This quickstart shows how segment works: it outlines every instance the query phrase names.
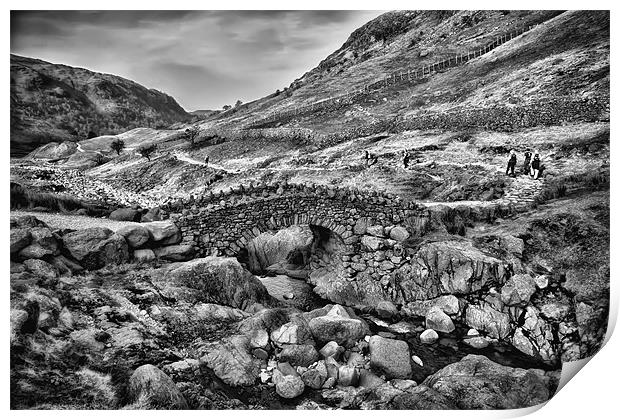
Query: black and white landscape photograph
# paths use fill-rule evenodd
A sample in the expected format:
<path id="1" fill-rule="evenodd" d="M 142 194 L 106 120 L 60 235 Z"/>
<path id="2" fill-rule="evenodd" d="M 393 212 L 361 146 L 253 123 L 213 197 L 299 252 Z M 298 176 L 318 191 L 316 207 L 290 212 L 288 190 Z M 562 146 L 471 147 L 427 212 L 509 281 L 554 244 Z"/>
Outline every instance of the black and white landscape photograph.
<path id="1" fill-rule="evenodd" d="M 505 410 L 541 406 L 557 395 L 564 366 L 596 356 L 605 341 L 610 315 L 610 10 L 391 10 L 388 3 L 374 2 L 374 10 L 23 10 L 10 10 L 10 132 L 5 156 L 10 163 L 10 309 L 10 410 Z M 412 2 L 409 7 L 440 7 Z"/>

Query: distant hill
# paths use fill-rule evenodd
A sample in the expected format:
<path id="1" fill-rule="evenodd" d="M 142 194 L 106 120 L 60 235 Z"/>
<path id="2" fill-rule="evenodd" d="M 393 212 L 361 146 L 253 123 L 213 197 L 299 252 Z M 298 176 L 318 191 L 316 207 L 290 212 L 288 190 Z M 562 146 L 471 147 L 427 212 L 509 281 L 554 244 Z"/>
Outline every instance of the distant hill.
<path id="1" fill-rule="evenodd" d="M 51 142 L 74 141 L 106 134 L 116 134 L 138 127 L 164 128 L 176 122 L 189 120 L 191 116 L 172 97 L 154 89 L 149 89 L 132 81 L 118 76 L 93 72 L 85 69 L 50 63 L 44 61 L 11 54 L 11 156 L 18 157 L 25 155 L 40 145 Z"/>

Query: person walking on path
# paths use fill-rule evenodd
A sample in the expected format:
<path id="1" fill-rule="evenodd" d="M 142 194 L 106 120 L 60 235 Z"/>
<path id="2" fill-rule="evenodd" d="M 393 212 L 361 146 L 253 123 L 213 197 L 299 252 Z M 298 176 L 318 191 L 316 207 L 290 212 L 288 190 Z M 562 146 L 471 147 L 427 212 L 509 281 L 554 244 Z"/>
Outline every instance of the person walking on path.
<path id="1" fill-rule="evenodd" d="M 530 172 L 530 167 L 532 154 L 530 151 L 526 151 L 525 154 L 525 159 L 523 165 L 523 174 L 528 175 Z"/>
<path id="2" fill-rule="evenodd" d="M 410 159 L 410 155 L 408 151 L 406 149 L 403 153 L 403 166 L 406 170 L 408 167 Z"/>
<path id="3" fill-rule="evenodd" d="M 541 166 L 539 154 L 535 153 L 533 159 L 531 163 L 531 170 L 530 174 L 533 179 L 538 179 L 540 174 L 540 170 Z"/>
<path id="4" fill-rule="evenodd" d="M 517 158 L 515 150 L 511 150 L 510 156 L 507 167 L 506 171 L 506 175 L 510 176 L 515 177 L 515 167 L 517 162 Z"/>

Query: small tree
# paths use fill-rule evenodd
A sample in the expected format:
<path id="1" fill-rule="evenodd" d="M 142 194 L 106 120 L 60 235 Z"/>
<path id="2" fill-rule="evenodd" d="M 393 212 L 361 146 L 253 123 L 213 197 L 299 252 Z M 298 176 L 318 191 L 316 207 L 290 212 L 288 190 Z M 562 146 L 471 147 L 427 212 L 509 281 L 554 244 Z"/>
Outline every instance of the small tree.
<path id="1" fill-rule="evenodd" d="M 155 144 L 147 144 L 139 147 L 137 151 L 143 157 L 147 158 L 149 162 L 152 155 L 155 151 L 156 151 L 157 147 Z"/>
<path id="2" fill-rule="evenodd" d="M 123 140 L 117 138 L 113 141 L 112 142 L 110 145 L 111 150 L 116 152 L 118 156 L 121 152 L 125 147 L 125 144 Z"/>
<path id="3" fill-rule="evenodd" d="M 230 105 L 224 105 L 223 108 L 224 111 L 226 111 L 232 108 L 231 107 Z"/>
<path id="4" fill-rule="evenodd" d="M 193 147 L 196 138 L 197 138 L 199 134 L 199 130 L 197 126 L 193 126 L 191 127 L 186 129 L 185 132 L 185 137 L 190 143 Z"/>
<path id="5" fill-rule="evenodd" d="M 240 100 L 237 100 L 235 104 L 235 108 L 237 108 L 243 104 L 244 103 Z"/>

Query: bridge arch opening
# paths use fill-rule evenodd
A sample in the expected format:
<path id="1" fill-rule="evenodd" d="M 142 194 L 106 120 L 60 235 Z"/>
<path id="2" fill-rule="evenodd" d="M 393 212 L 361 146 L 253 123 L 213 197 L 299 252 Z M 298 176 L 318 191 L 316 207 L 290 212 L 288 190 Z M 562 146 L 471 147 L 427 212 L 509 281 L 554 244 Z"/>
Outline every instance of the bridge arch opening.
<path id="1" fill-rule="evenodd" d="M 340 235 L 329 228 L 321 225 L 309 223 L 271 229 L 267 229 L 255 235 L 237 254 L 238 261 L 259 278 L 275 298 L 282 300 L 289 300 L 296 306 L 311 308 L 323 305 L 327 303 L 315 289 L 317 278 L 324 278 L 328 276 L 341 276 L 344 270 L 342 257 L 344 253 L 344 242 Z M 300 302 L 292 302 L 298 298 Z"/>

